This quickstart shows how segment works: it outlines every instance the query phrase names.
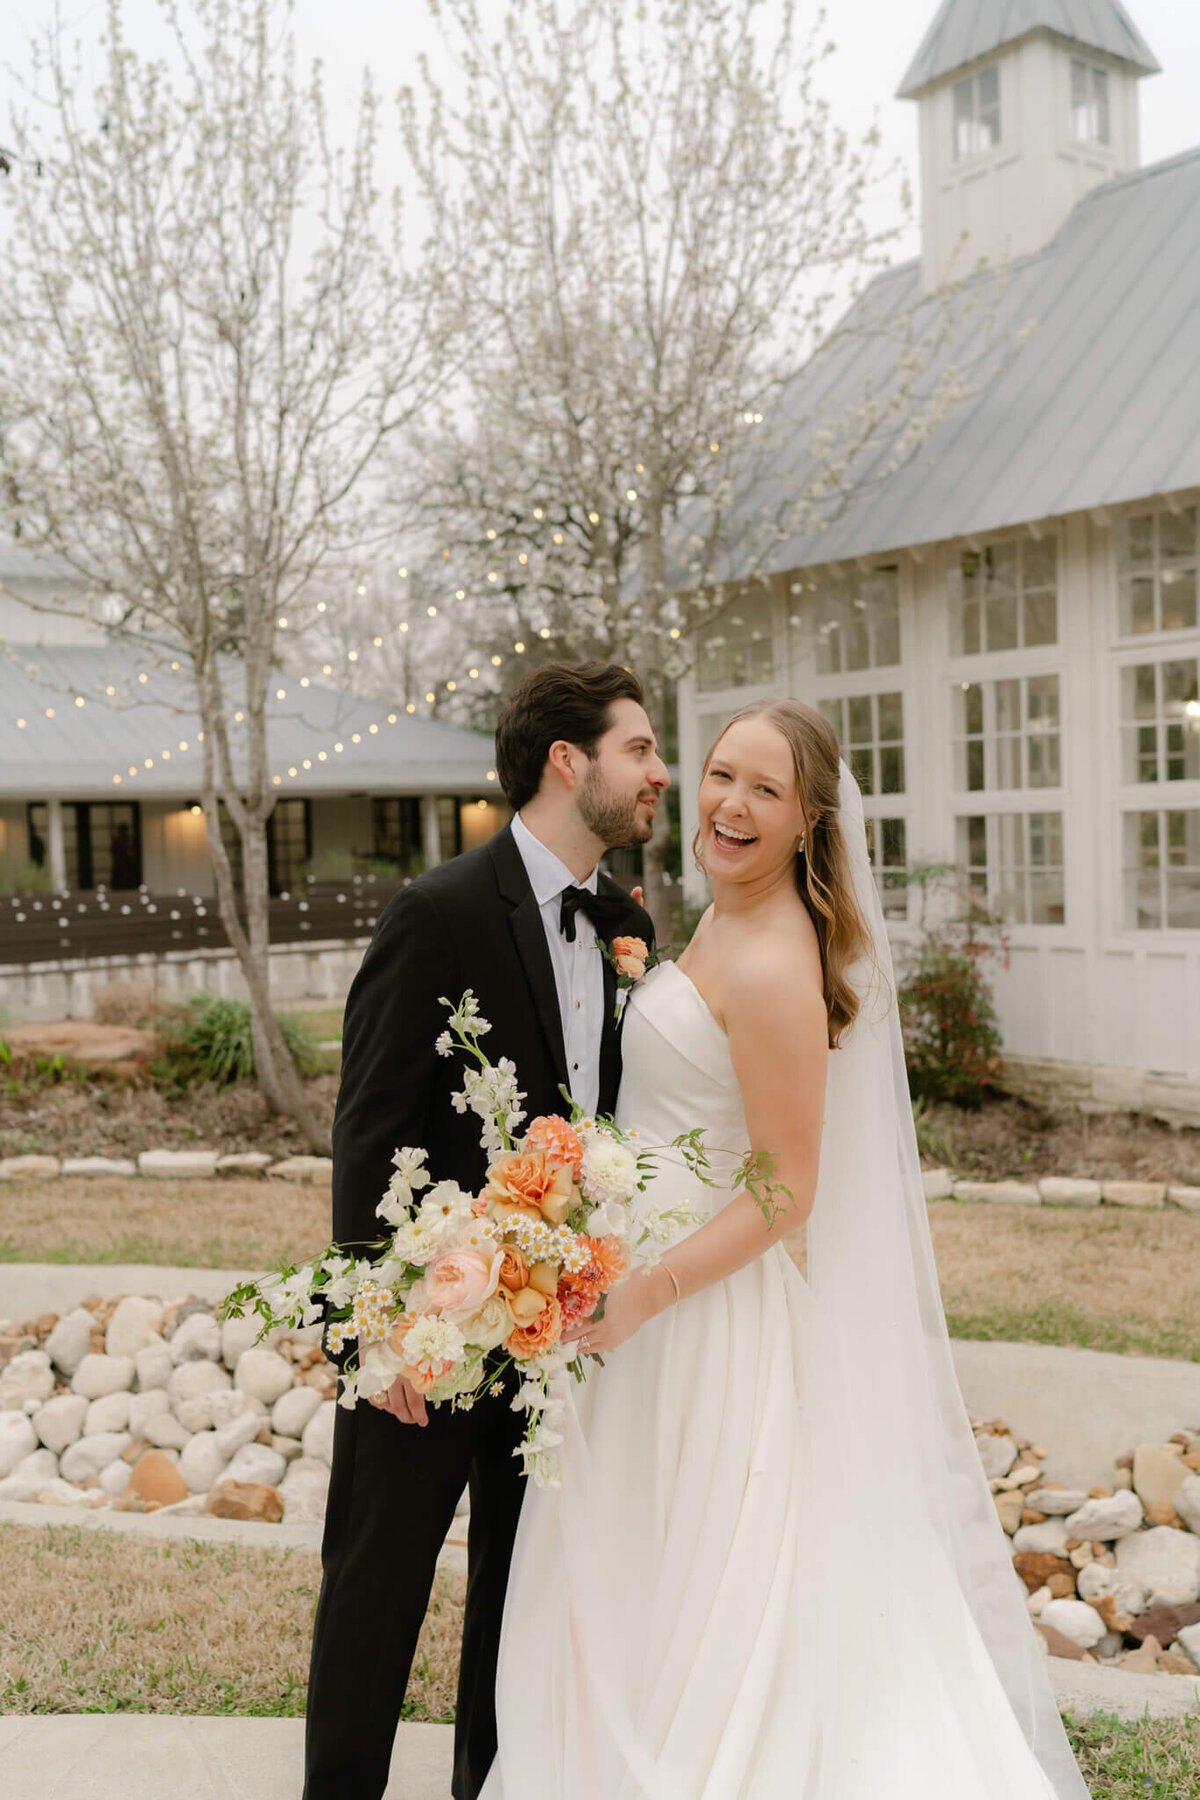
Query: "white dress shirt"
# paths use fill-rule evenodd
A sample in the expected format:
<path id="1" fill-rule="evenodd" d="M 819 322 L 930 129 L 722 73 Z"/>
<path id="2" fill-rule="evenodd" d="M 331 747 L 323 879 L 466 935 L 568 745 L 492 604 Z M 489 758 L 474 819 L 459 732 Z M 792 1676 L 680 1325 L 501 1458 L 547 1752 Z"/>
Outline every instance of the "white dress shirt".
<path id="1" fill-rule="evenodd" d="M 571 1097 L 589 1114 L 595 1114 L 599 1098 L 600 1056 L 604 1007 L 603 962 L 592 923 L 581 910 L 576 915 L 576 938 L 570 943 L 560 928 L 560 897 L 567 886 L 581 886 L 595 894 L 598 886 L 598 867 L 579 883 L 565 864 L 530 831 L 518 811 L 512 821 L 512 833 L 526 870 L 543 922 L 559 1002 Z"/>

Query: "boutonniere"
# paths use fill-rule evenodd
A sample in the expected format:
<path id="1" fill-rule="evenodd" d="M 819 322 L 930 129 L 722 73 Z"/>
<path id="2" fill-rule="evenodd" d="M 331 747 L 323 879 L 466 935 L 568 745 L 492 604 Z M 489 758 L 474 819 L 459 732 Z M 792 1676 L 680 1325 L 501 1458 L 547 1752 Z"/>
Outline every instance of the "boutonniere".
<path id="1" fill-rule="evenodd" d="M 602 955 L 615 971 L 618 990 L 614 1018 L 619 1020 L 630 991 L 662 958 L 657 948 L 650 948 L 640 936 L 620 935 L 607 942 L 597 936 L 597 942 Z"/>

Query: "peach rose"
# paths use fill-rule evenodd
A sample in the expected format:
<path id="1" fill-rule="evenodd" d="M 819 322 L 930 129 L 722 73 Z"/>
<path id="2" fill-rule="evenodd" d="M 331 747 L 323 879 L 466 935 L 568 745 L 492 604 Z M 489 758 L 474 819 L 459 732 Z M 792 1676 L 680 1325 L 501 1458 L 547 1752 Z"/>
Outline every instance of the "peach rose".
<path id="1" fill-rule="evenodd" d="M 475 1249 L 447 1250 L 430 1261 L 423 1276 L 426 1306 L 444 1312 L 477 1312 L 495 1290 L 500 1277 L 503 1254 L 499 1249 L 490 1257 Z"/>
<path id="2" fill-rule="evenodd" d="M 559 1265 L 549 1262 L 538 1262 L 531 1267 L 529 1275 L 529 1285 L 543 1295 L 550 1296 L 556 1293 L 558 1283 Z"/>
<path id="3" fill-rule="evenodd" d="M 528 1151 L 543 1150 L 554 1160 L 570 1167 L 575 1181 L 580 1179 L 584 1147 L 581 1138 L 568 1121 L 557 1115 L 547 1115 L 536 1118 L 524 1137 L 523 1148 Z"/>
<path id="4" fill-rule="evenodd" d="M 636 981 L 645 975 L 649 952 L 645 940 L 635 936 L 618 936 L 612 940 L 612 954 L 618 972 Z"/>
<path id="5" fill-rule="evenodd" d="M 561 1312 L 557 1298 L 549 1297 L 534 1320 L 525 1325 L 519 1325 L 506 1340 L 506 1347 L 516 1359 L 527 1359 L 537 1356 L 557 1342 L 561 1336 L 563 1327 Z"/>
<path id="6" fill-rule="evenodd" d="M 554 1163 L 547 1153 L 540 1151 L 512 1152 L 501 1157 L 488 1169 L 488 1185 L 485 1191 L 493 1215 L 500 1218 L 533 1214 L 539 1215 L 552 1225 L 561 1225 L 566 1219 L 573 1192 L 571 1168 Z"/>
<path id="7" fill-rule="evenodd" d="M 529 1263 L 523 1252 L 518 1247 L 506 1245 L 502 1249 L 502 1257 L 499 1275 L 499 1284 L 511 1292 L 518 1291 L 527 1285 L 529 1280 Z"/>
<path id="8" fill-rule="evenodd" d="M 509 1307 L 515 1321 L 522 1326 L 532 1323 L 546 1307 L 548 1297 L 529 1285 L 519 1291 L 508 1296 Z"/>

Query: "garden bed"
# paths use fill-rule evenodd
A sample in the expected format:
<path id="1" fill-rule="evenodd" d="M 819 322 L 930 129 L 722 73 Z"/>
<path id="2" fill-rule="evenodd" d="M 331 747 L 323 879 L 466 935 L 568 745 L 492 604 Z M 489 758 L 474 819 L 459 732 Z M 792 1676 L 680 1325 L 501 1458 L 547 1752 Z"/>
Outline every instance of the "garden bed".
<path id="1" fill-rule="evenodd" d="M 919 1113 L 919 1136 L 925 1165 L 948 1165 L 963 1175 L 980 1180 L 1029 1179 L 1040 1176 L 1157 1181 L 1200 1186 L 1200 1131 L 1174 1129 L 1143 1115 L 1130 1113 L 1092 1114 L 1071 1103 L 1040 1104 L 1010 1095 L 989 1095 L 976 1110 L 945 1104 L 931 1106 Z"/>

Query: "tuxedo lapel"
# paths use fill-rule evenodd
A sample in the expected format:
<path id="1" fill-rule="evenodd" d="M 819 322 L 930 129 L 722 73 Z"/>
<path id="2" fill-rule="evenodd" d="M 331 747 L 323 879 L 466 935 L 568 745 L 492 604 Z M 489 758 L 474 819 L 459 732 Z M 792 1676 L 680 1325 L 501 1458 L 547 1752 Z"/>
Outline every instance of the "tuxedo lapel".
<path id="1" fill-rule="evenodd" d="M 607 955 L 604 960 L 604 1015 L 600 1056 L 599 1111 L 610 1114 L 615 1108 L 621 1073 L 621 1049 L 620 1038 L 624 1007 L 618 1019 L 617 1010 L 618 987 L 616 970 Z M 626 929 L 630 935 L 643 935 L 647 929 L 646 916 L 629 895 L 607 876 L 601 876 L 602 892 L 625 899 L 628 903 L 628 916 L 623 925 L 614 935 L 622 935 Z"/>
<path id="2" fill-rule="evenodd" d="M 533 1007 L 550 1055 L 558 1084 L 567 1085 L 568 1077 L 557 988 L 540 912 L 521 857 L 510 828 L 506 828 L 487 843 L 496 871 L 500 892 L 512 908 L 508 922 L 524 973 Z"/>

